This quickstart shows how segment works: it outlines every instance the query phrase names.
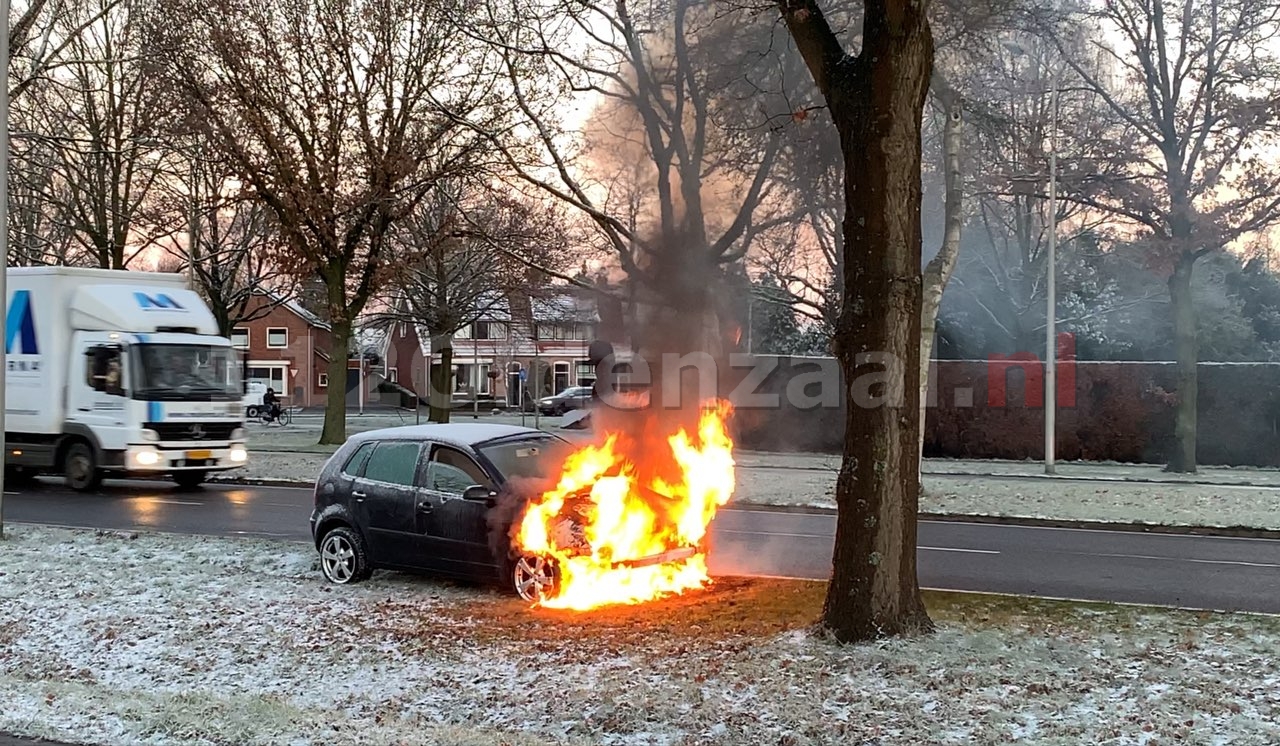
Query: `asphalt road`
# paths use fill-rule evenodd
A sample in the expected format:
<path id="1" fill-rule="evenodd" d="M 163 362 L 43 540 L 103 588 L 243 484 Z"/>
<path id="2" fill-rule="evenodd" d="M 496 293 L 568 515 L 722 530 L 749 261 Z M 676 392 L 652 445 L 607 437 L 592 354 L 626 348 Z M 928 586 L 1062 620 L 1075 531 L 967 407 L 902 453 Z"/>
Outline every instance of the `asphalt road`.
<path id="1" fill-rule="evenodd" d="M 927 521 L 919 527 L 919 564 L 922 585 L 931 588 L 1212 609 L 1280 613 L 1280 540 L 1234 538 Z M 158 530 L 171 532 L 308 541 L 311 492 L 308 488 L 210 485 L 194 491 L 181 491 L 164 482 L 109 482 L 97 495 L 73 494 L 55 482 L 46 482 L 15 492 L 5 491 L 5 520 L 93 528 Z M 827 579 L 836 518 L 829 514 L 729 509 L 721 511 L 712 526 L 712 573 Z"/>

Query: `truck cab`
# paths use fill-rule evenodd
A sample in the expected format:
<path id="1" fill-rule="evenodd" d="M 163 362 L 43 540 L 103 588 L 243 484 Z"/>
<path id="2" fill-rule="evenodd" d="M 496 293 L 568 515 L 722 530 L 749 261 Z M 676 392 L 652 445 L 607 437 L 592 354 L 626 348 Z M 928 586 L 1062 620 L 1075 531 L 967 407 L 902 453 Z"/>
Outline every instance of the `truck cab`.
<path id="1" fill-rule="evenodd" d="M 94 490 L 105 477 L 168 477 L 183 487 L 195 487 L 210 473 L 243 467 L 247 460 L 244 425 L 242 362 L 228 339 L 219 335 L 214 315 L 180 275 L 54 267 L 8 269 L 9 297 L 6 343 L 6 473 L 19 480 L 39 474 L 61 474 L 74 490 Z"/>

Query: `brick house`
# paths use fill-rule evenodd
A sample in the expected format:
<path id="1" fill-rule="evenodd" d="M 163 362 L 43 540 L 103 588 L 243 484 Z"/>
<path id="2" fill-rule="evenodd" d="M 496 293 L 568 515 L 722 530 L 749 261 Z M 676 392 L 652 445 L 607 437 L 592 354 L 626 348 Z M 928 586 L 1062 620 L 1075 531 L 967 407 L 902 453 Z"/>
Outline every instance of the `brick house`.
<path id="1" fill-rule="evenodd" d="M 489 305 L 489 310 L 478 320 L 455 334 L 453 343 L 454 391 L 462 395 L 473 387 L 483 395 L 490 395 L 510 406 L 517 406 L 534 398 L 555 394 L 573 386 L 591 386 L 595 380 L 594 366 L 588 362 L 588 347 L 602 332 L 601 305 L 593 293 L 577 288 L 569 288 L 547 295 L 511 294 Z M 439 354 L 433 354 L 432 363 L 439 363 Z M 619 349 L 620 357 L 625 357 L 625 348 Z M 497 377 L 490 377 L 490 371 L 497 371 Z"/>

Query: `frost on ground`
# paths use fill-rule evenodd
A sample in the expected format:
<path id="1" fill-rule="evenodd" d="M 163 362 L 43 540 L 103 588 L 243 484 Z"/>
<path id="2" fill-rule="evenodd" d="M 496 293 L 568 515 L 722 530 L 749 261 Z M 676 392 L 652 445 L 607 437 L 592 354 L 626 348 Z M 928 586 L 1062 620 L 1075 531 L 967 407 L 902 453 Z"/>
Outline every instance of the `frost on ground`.
<path id="1" fill-rule="evenodd" d="M 920 511 L 933 514 L 1017 517 L 1075 521 L 1132 523 L 1175 526 L 1243 527 L 1280 530 L 1280 489 L 1236 484 L 1157 483 L 1116 479 L 1105 481 L 1083 481 L 1036 478 L 1008 479 L 1012 467 L 1005 463 L 1001 474 L 994 476 L 924 473 Z M 837 459 L 817 455 L 744 453 L 738 456 L 737 487 L 732 501 L 744 504 L 833 508 Z M 215 479 L 311 482 L 329 454 L 268 451 L 252 451 L 247 467 L 211 477 Z M 965 462 L 968 468 L 974 468 L 974 462 Z"/>
<path id="2" fill-rule="evenodd" d="M 858 647 L 837 647 L 807 627 L 820 608 L 822 585 L 725 579 L 705 592 L 649 605 L 584 614 L 534 611 L 492 591 L 451 587 L 425 579 L 380 574 L 359 587 L 324 586 L 307 547 L 241 540 L 83 532 L 18 525 L 3 546 L 0 612 L 0 731 L 105 744 L 708 744 L 775 744 L 1174 743 L 1268 744 L 1280 742 L 1280 623 L 1275 618 L 1184 613 L 954 595 L 929 597 L 940 631 L 929 638 Z"/>

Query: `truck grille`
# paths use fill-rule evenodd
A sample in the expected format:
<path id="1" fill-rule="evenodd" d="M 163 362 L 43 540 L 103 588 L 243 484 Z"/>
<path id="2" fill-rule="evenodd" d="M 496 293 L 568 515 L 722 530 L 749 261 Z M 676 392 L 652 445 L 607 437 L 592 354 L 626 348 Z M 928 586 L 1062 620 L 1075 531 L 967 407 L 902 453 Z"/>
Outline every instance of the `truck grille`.
<path id="1" fill-rule="evenodd" d="M 238 423 L 218 422 L 150 422 L 145 424 L 146 428 L 156 431 L 161 441 L 222 441 L 229 440 L 233 431 L 239 427 Z"/>

